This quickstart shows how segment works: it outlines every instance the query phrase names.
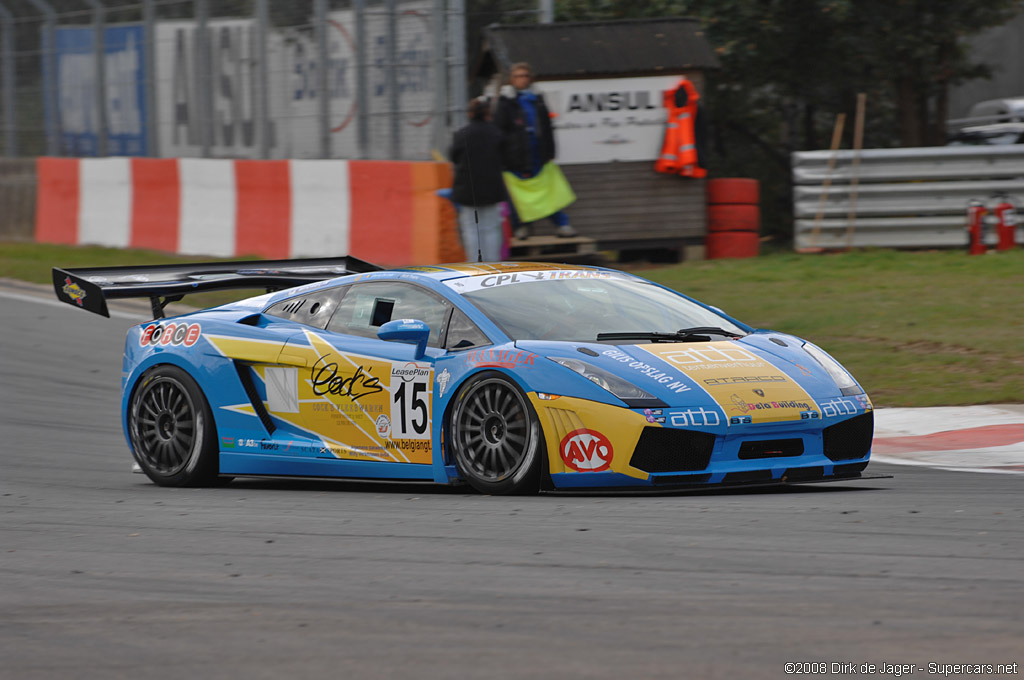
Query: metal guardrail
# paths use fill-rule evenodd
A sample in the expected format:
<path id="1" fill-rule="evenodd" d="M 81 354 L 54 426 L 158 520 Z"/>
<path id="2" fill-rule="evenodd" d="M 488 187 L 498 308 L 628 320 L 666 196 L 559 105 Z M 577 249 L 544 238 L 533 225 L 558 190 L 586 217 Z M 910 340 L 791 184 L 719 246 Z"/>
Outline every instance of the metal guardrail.
<path id="1" fill-rule="evenodd" d="M 794 186 L 794 244 L 796 248 L 895 247 L 960 247 L 966 243 L 965 227 L 967 202 L 973 198 L 989 202 L 993 195 L 1005 192 L 1018 207 L 1024 206 L 1024 145 L 1001 146 L 962 146 L 865 150 L 860 153 L 859 167 L 854 170 L 855 151 L 820 151 L 798 152 L 791 155 Z M 851 190 L 855 170 L 858 181 L 855 196 Z M 829 160 L 835 157 L 834 168 L 829 173 Z"/>

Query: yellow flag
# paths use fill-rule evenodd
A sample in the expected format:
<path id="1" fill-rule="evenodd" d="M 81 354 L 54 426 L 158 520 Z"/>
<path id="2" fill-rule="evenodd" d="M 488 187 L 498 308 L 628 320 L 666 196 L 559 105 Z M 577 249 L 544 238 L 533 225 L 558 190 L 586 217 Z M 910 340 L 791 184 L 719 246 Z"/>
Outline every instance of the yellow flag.
<path id="1" fill-rule="evenodd" d="M 576 199 L 574 192 L 559 167 L 553 162 L 547 162 L 536 176 L 528 178 L 520 178 L 510 172 L 504 172 L 503 175 L 507 190 L 521 222 L 527 223 L 536 221 L 560 211 L 573 203 Z"/>

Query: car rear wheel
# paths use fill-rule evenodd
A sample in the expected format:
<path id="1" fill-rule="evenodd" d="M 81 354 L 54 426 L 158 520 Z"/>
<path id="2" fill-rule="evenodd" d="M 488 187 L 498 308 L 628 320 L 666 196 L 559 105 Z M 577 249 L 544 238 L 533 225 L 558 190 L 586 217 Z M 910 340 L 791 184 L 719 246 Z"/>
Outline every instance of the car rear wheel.
<path id="1" fill-rule="evenodd" d="M 535 412 L 526 396 L 519 387 L 499 373 L 485 373 L 467 383 L 456 398 L 450 422 L 449 438 L 455 463 L 461 475 L 478 492 L 492 494 L 519 494 L 536 493 L 539 487 L 545 450 L 541 429 Z"/>
<path id="2" fill-rule="evenodd" d="M 208 403 L 197 383 L 184 371 L 172 365 L 162 365 L 149 370 L 141 378 L 130 400 L 128 419 L 129 431 L 134 457 L 148 477 L 159 486 L 206 486 L 220 484 L 216 431 Z"/>

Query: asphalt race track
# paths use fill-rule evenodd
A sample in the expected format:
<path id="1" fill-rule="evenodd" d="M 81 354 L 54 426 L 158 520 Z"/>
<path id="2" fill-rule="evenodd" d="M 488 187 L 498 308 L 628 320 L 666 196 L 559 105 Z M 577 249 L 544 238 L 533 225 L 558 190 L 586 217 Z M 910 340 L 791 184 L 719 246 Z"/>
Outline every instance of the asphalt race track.
<path id="1" fill-rule="evenodd" d="M 124 330 L 135 321 L 120 315 L 109 320 L 56 303 L 44 289 L 12 286 L 0 284 L 0 443 L 0 678 L 489 678 L 778 678 L 794 669 L 841 676 L 839 664 L 914 664 L 913 677 L 943 677 L 927 664 L 1022 664 L 1024 658 L 1024 476 L 960 472 L 874 463 L 868 469 L 895 478 L 774 490 L 661 496 L 559 496 L 500 498 L 429 486 L 238 480 L 223 489 L 161 489 L 131 470 L 119 419 L 120 364 Z M 944 677 L 969 676 L 949 668 Z"/>

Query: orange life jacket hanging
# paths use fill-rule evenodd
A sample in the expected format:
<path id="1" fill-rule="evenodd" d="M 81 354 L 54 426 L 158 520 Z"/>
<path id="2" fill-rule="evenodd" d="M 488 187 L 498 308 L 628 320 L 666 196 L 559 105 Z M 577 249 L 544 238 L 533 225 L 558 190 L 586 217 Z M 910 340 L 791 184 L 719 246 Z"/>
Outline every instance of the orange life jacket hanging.
<path id="1" fill-rule="evenodd" d="M 691 81 L 683 77 L 674 89 L 663 92 L 663 104 L 668 112 L 668 117 L 662 150 L 655 165 L 655 171 L 698 178 L 707 176 L 706 168 L 701 167 L 698 156 L 696 133 L 696 122 L 700 97 Z"/>

